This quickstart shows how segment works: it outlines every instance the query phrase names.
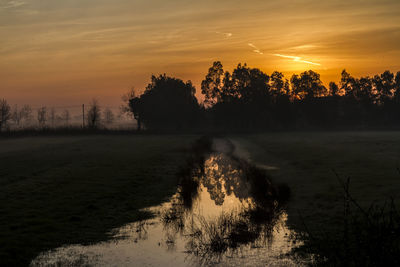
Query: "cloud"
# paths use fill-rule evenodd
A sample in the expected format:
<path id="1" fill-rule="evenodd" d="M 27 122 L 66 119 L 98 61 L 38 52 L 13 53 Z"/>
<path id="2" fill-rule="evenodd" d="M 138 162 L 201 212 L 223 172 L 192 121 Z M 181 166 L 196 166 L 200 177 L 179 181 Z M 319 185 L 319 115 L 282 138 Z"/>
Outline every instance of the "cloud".
<path id="1" fill-rule="evenodd" d="M 217 31 L 214 33 L 219 34 L 220 34 L 226 37 L 227 38 L 229 38 L 233 36 L 234 35 L 230 32 L 221 32 Z"/>
<path id="2" fill-rule="evenodd" d="M 20 0 L 10 0 L 8 1 L 0 1 L 0 9 L 7 9 L 19 7 L 27 4 L 25 3 L 27 2 Z"/>
<path id="3" fill-rule="evenodd" d="M 292 50 L 308 50 L 313 49 L 318 47 L 318 46 L 310 44 L 304 44 L 306 45 L 301 45 L 289 48 Z"/>
<path id="4" fill-rule="evenodd" d="M 289 59 L 293 59 L 293 61 L 298 62 L 309 64 L 320 66 L 322 65 L 319 63 L 312 62 L 310 61 L 304 60 L 300 57 L 296 56 L 292 56 L 280 54 L 272 54 L 275 56 Z"/>
<path id="5" fill-rule="evenodd" d="M 252 43 L 248 43 L 248 46 L 252 47 L 254 50 L 252 51 L 261 55 L 265 54 L 257 47 L 253 44 Z"/>

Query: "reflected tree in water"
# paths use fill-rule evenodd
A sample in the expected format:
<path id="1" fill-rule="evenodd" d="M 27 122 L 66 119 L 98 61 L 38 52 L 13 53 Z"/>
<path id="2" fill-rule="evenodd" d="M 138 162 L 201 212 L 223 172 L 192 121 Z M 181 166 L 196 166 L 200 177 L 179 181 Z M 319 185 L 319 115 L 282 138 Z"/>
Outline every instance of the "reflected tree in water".
<path id="1" fill-rule="evenodd" d="M 185 181 L 181 183 L 176 195 L 172 198 L 171 206 L 163 211 L 161 216 L 164 226 L 167 240 L 179 233 L 186 237 L 186 248 L 189 253 L 207 262 L 216 260 L 227 252 L 233 253 L 237 248 L 248 245 L 257 246 L 265 246 L 268 242 L 272 242 L 273 230 L 283 213 L 283 206 L 289 195 L 278 187 L 272 184 L 265 172 L 243 160 L 221 153 L 212 153 L 201 164 L 191 165 L 194 169 L 184 172 L 192 177 L 186 176 L 182 180 L 190 180 L 194 182 Z M 210 199 L 214 202 L 215 206 L 222 206 L 228 197 L 237 201 L 238 205 L 235 207 L 229 206 L 229 209 L 216 216 L 208 217 L 207 212 L 202 213 L 196 205 L 197 201 L 201 201 L 199 192 L 203 189 L 207 191 Z M 193 196 L 190 200 L 186 196 Z M 200 195 L 204 197 L 204 192 Z"/>

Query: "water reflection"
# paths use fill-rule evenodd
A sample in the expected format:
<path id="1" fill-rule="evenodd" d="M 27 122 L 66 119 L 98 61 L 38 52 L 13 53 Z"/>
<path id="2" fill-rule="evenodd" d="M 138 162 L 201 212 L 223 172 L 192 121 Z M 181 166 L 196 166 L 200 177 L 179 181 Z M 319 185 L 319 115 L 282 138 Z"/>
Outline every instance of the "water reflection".
<path id="1" fill-rule="evenodd" d="M 170 266 L 215 265 L 228 266 L 232 265 L 249 266 L 297 266 L 301 264 L 287 255 L 295 245 L 289 237 L 293 234 L 286 226 L 287 217 L 282 205 L 285 199 L 285 189 L 273 186 L 262 171 L 244 161 L 235 158 L 229 153 L 218 152 L 210 155 L 199 164 L 194 164 L 187 170 L 183 172 L 181 182 L 176 194 L 165 204 L 149 209 L 158 215 L 153 219 L 134 223 L 119 229 L 115 235 L 115 240 L 90 246 L 70 246 L 44 253 L 32 262 L 33 266 L 63 265 L 144 266 Z"/>

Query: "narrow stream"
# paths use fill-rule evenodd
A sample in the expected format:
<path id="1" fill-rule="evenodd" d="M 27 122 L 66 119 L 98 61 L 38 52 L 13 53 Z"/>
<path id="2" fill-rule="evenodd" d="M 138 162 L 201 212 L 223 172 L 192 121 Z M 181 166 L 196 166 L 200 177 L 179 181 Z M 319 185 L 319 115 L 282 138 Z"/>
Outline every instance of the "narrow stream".
<path id="1" fill-rule="evenodd" d="M 224 140 L 217 140 L 214 145 L 216 151 L 206 156 L 201 167 L 191 170 L 191 178 L 182 181 L 177 191 L 168 202 L 156 207 L 148 208 L 157 215 L 152 219 L 132 223 L 114 231 L 114 240 L 88 246 L 77 245 L 67 246 L 43 253 L 31 262 L 31 266 L 197 266 L 236 266 L 298 266 L 303 264 L 289 255 L 290 251 L 301 244 L 292 241 L 293 232 L 286 225 L 287 216 L 284 207 L 268 183 L 254 186 L 254 181 L 248 178 L 250 172 L 256 177 L 258 173 L 227 152 L 227 145 Z M 257 193 L 258 188 L 264 188 L 262 199 Z"/>

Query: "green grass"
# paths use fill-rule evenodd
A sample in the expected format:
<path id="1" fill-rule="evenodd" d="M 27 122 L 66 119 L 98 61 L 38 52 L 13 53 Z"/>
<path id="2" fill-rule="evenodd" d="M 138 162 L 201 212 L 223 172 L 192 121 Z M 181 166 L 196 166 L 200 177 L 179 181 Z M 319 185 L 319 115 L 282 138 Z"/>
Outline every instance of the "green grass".
<path id="1" fill-rule="evenodd" d="M 242 153 L 245 157 L 249 157 L 258 164 L 277 167 L 277 169 L 269 171 L 275 183 L 283 182 L 288 184 L 292 191 L 293 195 L 288 208 L 289 224 L 297 230 L 304 230 L 299 212 L 311 231 L 334 231 L 339 226 L 343 226 L 343 191 L 332 169 L 336 171 L 343 180 L 351 177 L 350 194 L 364 207 L 368 207 L 373 201 L 382 202 L 386 200 L 391 196 L 399 198 L 400 192 L 400 174 L 397 169 L 400 165 L 400 132 L 337 132 L 327 133 L 319 132 L 305 133 L 274 133 L 251 135 L 243 135 L 231 137 L 240 152 L 249 150 L 250 154 Z"/>
<path id="2" fill-rule="evenodd" d="M 195 136 L 178 136 L 162 135 L 158 136 L 126 135 L 87 135 L 89 136 L 55 137 L 30 137 L 0 140 L 0 265 L 9 266 L 27 266 L 31 260 L 41 252 L 66 244 L 82 243 L 86 244 L 106 240 L 111 229 L 151 215 L 138 210 L 139 209 L 159 204 L 175 192 L 177 183 L 176 171 L 184 163 L 185 155 L 184 151 L 195 138 Z"/>

